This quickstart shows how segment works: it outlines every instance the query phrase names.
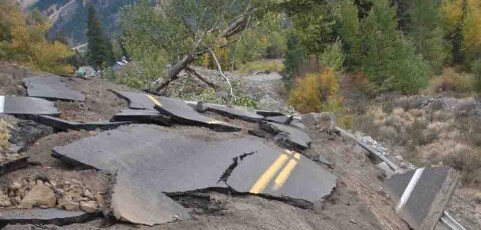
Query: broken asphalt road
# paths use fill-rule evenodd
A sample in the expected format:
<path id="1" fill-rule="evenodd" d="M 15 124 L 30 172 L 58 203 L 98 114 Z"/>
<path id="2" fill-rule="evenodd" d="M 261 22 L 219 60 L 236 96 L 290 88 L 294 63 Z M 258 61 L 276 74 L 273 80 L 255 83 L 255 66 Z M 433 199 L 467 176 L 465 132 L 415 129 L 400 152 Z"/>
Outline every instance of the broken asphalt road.
<path id="1" fill-rule="evenodd" d="M 292 148 L 302 150 L 308 149 L 312 140 L 307 133 L 297 128 L 287 125 L 270 122 L 261 122 L 261 128 L 275 135 L 273 138 L 288 148 Z"/>
<path id="2" fill-rule="evenodd" d="M 116 122 L 104 121 L 82 122 L 69 121 L 54 117 L 45 115 L 29 115 L 28 117 L 29 119 L 49 126 L 61 131 L 74 130 L 83 130 L 92 131 L 97 129 L 106 130 L 113 129 L 119 127 L 119 126 L 134 123 L 130 121 L 122 121 Z"/>
<path id="3" fill-rule="evenodd" d="M 156 124 L 166 126 L 171 126 L 172 124 L 171 119 L 168 117 L 161 114 L 157 111 L 147 110 L 141 110 L 125 109 L 114 115 L 112 119 L 114 121 L 134 121 L 140 123 Z"/>
<path id="4" fill-rule="evenodd" d="M 155 108 L 162 114 L 171 117 L 172 120 L 176 122 L 184 125 L 188 125 L 201 126 L 209 128 L 216 131 L 225 132 L 234 132 L 241 131 L 242 128 L 231 124 L 213 119 L 202 115 L 196 111 L 191 107 L 181 100 L 173 98 L 160 97 L 158 100 L 154 99 L 155 103 Z"/>
<path id="5" fill-rule="evenodd" d="M 173 122 L 185 125 L 203 126 L 217 131 L 230 132 L 242 131 L 240 127 L 220 121 L 209 118 L 200 114 L 182 100 L 171 98 L 154 96 L 149 94 L 131 92 L 121 91 L 112 91 L 129 101 L 129 108 L 134 109 L 151 111 L 149 110 L 157 111 L 161 114 L 170 118 Z M 151 114 L 149 113 L 145 115 Z"/>
<path id="6" fill-rule="evenodd" d="M 247 108 L 235 107 L 229 107 L 224 105 L 212 104 L 204 104 L 204 109 L 233 119 L 240 119 L 249 122 L 258 122 L 264 119 L 264 116 L 262 116 L 252 111 L 247 110 Z"/>
<path id="7" fill-rule="evenodd" d="M 55 106 L 53 102 L 43 99 L 39 98 L 26 97 L 16 96 L 0 96 L 0 114 L 5 113 L 3 114 L 20 115 L 34 114 L 41 115 L 51 115 L 56 116 L 60 114 L 60 113 Z"/>
<path id="8" fill-rule="evenodd" d="M 84 94 L 74 90 L 68 88 L 65 82 L 65 78 L 58 76 L 35 76 L 33 77 L 25 78 L 24 83 L 27 89 L 27 95 L 33 97 L 38 97 L 43 98 L 64 100 L 77 101 L 83 102 L 87 98 Z"/>
<path id="9" fill-rule="evenodd" d="M 71 164 L 75 164 L 118 173 L 121 177 L 114 186 L 114 192 L 124 187 L 124 192 L 113 193 L 113 200 L 123 200 L 125 204 L 113 206 L 118 218 L 149 225 L 169 222 L 186 216 L 184 211 L 170 201 L 163 193 L 171 194 L 210 188 L 223 189 L 229 188 L 240 193 L 262 194 L 267 196 L 296 199 L 312 202 L 320 201 L 331 192 L 336 185 L 336 177 L 301 154 L 265 144 L 263 140 L 255 137 L 235 137 L 227 139 L 213 140 L 214 133 L 206 132 L 203 137 L 185 135 L 171 129 L 166 130 L 159 127 L 146 125 L 126 126 L 75 142 L 64 147 L 55 147 L 53 156 Z M 155 197 L 155 199 L 143 199 L 146 197 Z M 134 213 L 145 213 L 145 215 L 138 215 Z M 145 210 L 149 210 L 148 215 Z"/>
<path id="10" fill-rule="evenodd" d="M 32 224 L 49 224 L 64 225 L 74 223 L 80 223 L 89 221 L 94 219 L 99 216 L 99 213 L 88 213 L 81 211 L 68 211 L 57 209 L 51 208 L 53 209 L 32 209 L 28 210 L 22 209 L 16 209 L 0 210 L 0 228 L 7 224 L 23 224 L 27 223 Z"/>
<path id="11" fill-rule="evenodd" d="M 385 182 L 384 186 L 385 190 L 389 193 L 396 206 L 396 210 L 407 223 L 415 230 L 431 230 L 435 229 L 452 194 L 456 186 L 458 178 L 457 172 L 453 169 L 449 167 L 440 167 L 438 168 L 422 168 L 410 171 L 403 174 L 399 174 L 393 175 L 390 179 Z"/>

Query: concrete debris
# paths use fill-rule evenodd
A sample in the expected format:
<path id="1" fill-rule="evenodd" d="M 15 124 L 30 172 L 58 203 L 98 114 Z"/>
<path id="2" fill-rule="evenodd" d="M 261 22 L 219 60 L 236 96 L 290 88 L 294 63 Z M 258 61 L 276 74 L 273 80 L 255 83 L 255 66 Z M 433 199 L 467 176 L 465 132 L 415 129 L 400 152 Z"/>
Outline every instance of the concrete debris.
<path id="1" fill-rule="evenodd" d="M 312 140 L 308 134 L 301 130 L 297 128 L 291 126 L 269 122 L 261 122 L 261 128 L 275 135 L 274 139 L 289 148 L 292 148 L 302 150 L 308 149 Z"/>
<path id="2" fill-rule="evenodd" d="M 440 219 L 443 214 L 444 210 L 452 195 L 456 186 L 458 179 L 458 175 L 456 171 L 449 167 L 440 167 L 438 168 L 422 168 L 410 171 L 403 174 L 398 174 L 394 175 L 384 183 L 384 188 L 390 196 L 396 206 L 395 208 L 399 215 L 415 230 L 434 230 Z"/>
<path id="3" fill-rule="evenodd" d="M 261 139 L 253 137 L 213 140 L 208 138 L 190 137 L 172 130 L 167 131 L 155 126 L 141 125 L 126 126 L 75 142 L 66 146 L 54 148 L 53 156 L 66 162 L 83 165 L 101 170 L 117 172 L 116 180 L 112 195 L 112 208 L 115 216 L 121 220 L 148 225 L 165 223 L 189 218 L 184 209 L 165 195 L 211 188 L 232 190 L 241 193 L 263 194 L 269 196 L 303 200 L 311 202 L 320 201 L 331 192 L 336 185 L 336 177 L 309 159 L 298 153 L 266 145 Z M 212 136 L 207 132 L 206 137 Z"/>
<path id="4" fill-rule="evenodd" d="M 48 115 L 56 116 L 60 114 L 60 113 L 55 106 L 53 102 L 43 99 L 39 98 L 26 97 L 16 96 L 0 96 L 0 114 L 23 115 L 27 114 Z"/>
<path id="5" fill-rule="evenodd" d="M 86 97 L 84 94 L 68 88 L 65 82 L 68 79 L 58 76 L 35 76 L 33 77 L 25 78 L 24 83 L 27 89 L 27 95 L 33 97 L 37 97 L 51 99 L 67 100 L 74 101 L 78 101 L 82 102 L 85 101 Z"/>

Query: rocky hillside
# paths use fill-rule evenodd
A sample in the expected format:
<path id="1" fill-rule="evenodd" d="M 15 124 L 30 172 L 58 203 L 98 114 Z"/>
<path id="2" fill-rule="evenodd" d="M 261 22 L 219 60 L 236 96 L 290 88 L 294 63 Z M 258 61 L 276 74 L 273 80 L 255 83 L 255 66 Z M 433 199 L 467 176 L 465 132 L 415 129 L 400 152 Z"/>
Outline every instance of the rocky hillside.
<path id="1" fill-rule="evenodd" d="M 99 16 L 107 33 L 112 36 L 119 31 L 119 26 L 120 10 L 122 6 L 135 2 L 135 0 L 41 0 L 16 0 L 24 10 L 30 10 L 37 9 L 49 16 L 53 23 L 53 26 L 49 33 L 50 38 L 59 35 L 67 37 L 71 43 L 72 46 L 85 43 L 87 39 L 85 35 L 87 15 L 87 5 L 92 4 L 96 7 Z"/>

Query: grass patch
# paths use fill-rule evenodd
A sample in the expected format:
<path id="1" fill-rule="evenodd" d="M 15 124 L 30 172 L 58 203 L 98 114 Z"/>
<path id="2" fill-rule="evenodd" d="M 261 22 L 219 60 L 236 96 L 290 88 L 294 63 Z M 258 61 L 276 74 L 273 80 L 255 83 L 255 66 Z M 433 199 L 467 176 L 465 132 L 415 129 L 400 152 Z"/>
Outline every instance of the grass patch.
<path id="1" fill-rule="evenodd" d="M 277 60 L 259 60 L 261 61 L 256 61 L 247 63 L 241 66 L 240 67 L 237 72 L 245 74 L 250 73 L 256 71 L 261 71 L 269 73 L 272 72 L 280 72 L 284 69 L 284 65 L 281 61 Z"/>

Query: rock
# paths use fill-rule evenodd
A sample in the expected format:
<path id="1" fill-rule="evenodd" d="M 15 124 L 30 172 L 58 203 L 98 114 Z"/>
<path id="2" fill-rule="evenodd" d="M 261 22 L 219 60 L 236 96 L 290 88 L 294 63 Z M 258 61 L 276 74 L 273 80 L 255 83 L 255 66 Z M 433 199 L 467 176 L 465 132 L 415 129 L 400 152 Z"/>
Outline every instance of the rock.
<path id="1" fill-rule="evenodd" d="M 83 192 L 83 196 L 84 196 L 88 198 L 93 198 L 93 194 L 94 193 L 90 192 L 91 191 L 87 189 Z"/>
<path id="2" fill-rule="evenodd" d="M 103 206 L 104 202 L 104 198 L 101 194 L 97 194 L 95 197 L 96 201 L 99 206 Z"/>
<path id="3" fill-rule="evenodd" d="M 8 189 L 12 191 L 16 191 L 22 187 L 22 185 L 17 181 L 15 181 L 11 183 L 8 187 Z"/>
<path id="4" fill-rule="evenodd" d="M 34 186 L 25 196 L 22 200 L 20 205 L 22 208 L 26 208 L 28 209 L 39 206 L 44 206 L 48 208 L 51 208 L 56 206 L 56 198 L 54 193 L 53 190 L 46 186 L 42 184 L 37 184 L 39 185 Z"/>
<path id="5" fill-rule="evenodd" d="M 57 207 L 61 209 L 64 209 L 68 211 L 76 211 L 80 210 L 80 204 L 76 202 L 66 199 L 61 199 L 63 200 L 59 201 L 59 205 Z"/>
<path id="6" fill-rule="evenodd" d="M 80 209 L 88 213 L 93 213 L 97 211 L 97 205 L 95 201 L 81 201 L 80 204 Z"/>

